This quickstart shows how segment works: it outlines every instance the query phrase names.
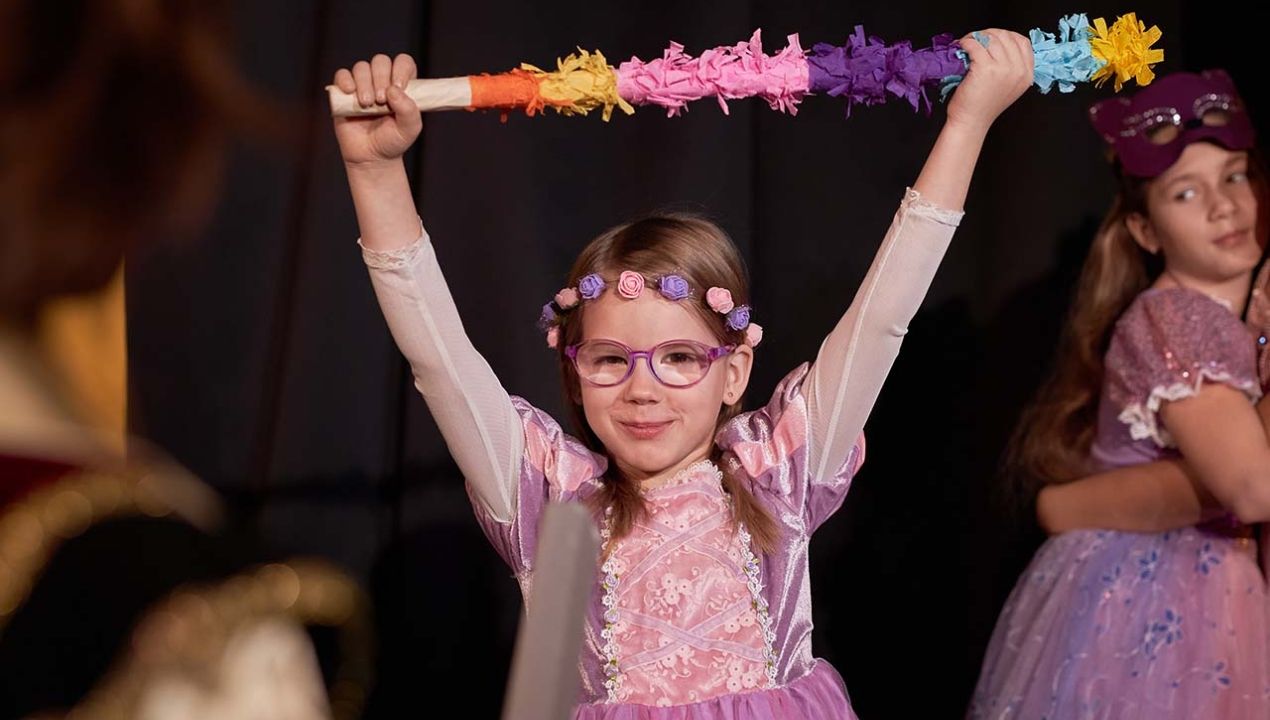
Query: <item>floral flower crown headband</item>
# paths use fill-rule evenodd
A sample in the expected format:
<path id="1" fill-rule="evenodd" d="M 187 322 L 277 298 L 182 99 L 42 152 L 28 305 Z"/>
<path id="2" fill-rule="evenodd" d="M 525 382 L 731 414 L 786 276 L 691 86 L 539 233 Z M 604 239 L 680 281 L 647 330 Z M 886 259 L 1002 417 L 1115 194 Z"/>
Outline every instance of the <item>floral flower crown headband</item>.
<path id="1" fill-rule="evenodd" d="M 599 273 L 591 273 L 581 278 L 576 288 L 568 287 L 557 292 L 553 300 L 543 306 L 538 326 L 546 332 L 548 347 L 557 348 L 559 340 L 559 324 L 561 315 L 574 309 L 584 300 L 596 300 L 608 286 Z M 718 287 L 712 287 L 706 292 L 705 301 L 712 310 L 725 316 L 725 325 L 733 331 L 745 331 L 745 343 L 753 347 L 758 345 L 763 335 L 763 327 L 750 321 L 751 309 L 748 305 L 735 306 L 729 289 Z M 675 274 L 666 274 L 655 279 L 656 289 L 665 299 L 680 302 L 693 296 L 692 288 L 684 278 Z M 643 293 L 646 283 L 645 277 L 638 272 L 622 271 L 618 278 L 616 290 L 622 298 L 634 300 Z"/>

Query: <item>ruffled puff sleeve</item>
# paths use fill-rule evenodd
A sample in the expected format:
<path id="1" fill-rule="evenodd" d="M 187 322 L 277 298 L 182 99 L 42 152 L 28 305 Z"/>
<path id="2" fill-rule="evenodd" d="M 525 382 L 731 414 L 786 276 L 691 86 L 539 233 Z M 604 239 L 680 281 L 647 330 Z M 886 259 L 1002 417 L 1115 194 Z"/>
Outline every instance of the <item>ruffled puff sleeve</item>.
<path id="1" fill-rule="evenodd" d="M 796 518 L 804 534 L 809 535 L 840 507 L 865 457 L 865 440 L 861 432 L 841 466 L 824 477 L 812 477 L 809 467 L 809 441 L 813 437 L 806 400 L 801 388 L 810 367 L 804 363 L 784 378 L 765 407 L 738 416 L 727 423 L 716 436 L 716 444 L 724 452 L 725 472 L 739 473 L 749 484 L 750 491 L 773 511 L 777 520 L 786 525 Z"/>
<path id="2" fill-rule="evenodd" d="M 602 485 L 600 479 L 607 467 L 606 459 L 588 449 L 577 439 L 564 432 L 554 418 L 517 396 L 511 396 L 512 404 L 524 427 L 524 450 L 519 472 L 516 506 L 509 522 L 500 522 L 483 509 L 485 504 L 473 500 L 472 504 L 481 527 L 494 548 L 513 570 L 525 591 L 532 571 L 539 531 L 539 522 L 548 502 L 583 502 Z"/>
<path id="3" fill-rule="evenodd" d="M 1150 289 L 1140 295 L 1118 321 L 1106 357 L 1106 399 L 1112 402 L 1133 440 L 1149 440 L 1162 448 L 1174 448 L 1177 444 L 1159 420 L 1159 410 L 1164 402 L 1179 400 L 1196 395 L 1205 383 L 1224 383 L 1242 392 L 1253 402 L 1261 397 L 1254 338 L 1245 325 L 1226 306 L 1199 292 L 1185 288 Z"/>

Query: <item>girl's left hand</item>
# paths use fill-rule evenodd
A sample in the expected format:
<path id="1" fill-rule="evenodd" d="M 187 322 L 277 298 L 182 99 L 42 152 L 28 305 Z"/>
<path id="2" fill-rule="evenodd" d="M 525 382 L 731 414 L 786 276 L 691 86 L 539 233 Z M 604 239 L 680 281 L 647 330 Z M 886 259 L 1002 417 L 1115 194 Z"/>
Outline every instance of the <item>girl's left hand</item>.
<path id="1" fill-rule="evenodd" d="M 997 29 L 980 31 L 988 40 L 986 47 L 976 40 L 973 33 L 961 39 L 960 43 L 970 60 L 966 77 L 956 89 L 948 105 L 948 123 L 965 125 L 975 130 L 986 131 L 1001 113 L 1024 93 L 1032 85 L 1034 70 L 1034 51 L 1027 37 L 1013 32 Z"/>

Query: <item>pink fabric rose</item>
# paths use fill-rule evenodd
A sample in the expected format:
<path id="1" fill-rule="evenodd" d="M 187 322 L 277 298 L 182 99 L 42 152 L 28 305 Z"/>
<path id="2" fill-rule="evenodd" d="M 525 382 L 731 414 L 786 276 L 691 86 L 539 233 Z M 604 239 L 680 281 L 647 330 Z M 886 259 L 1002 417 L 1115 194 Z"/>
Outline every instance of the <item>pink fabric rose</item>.
<path id="1" fill-rule="evenodd" d="M 761 342 L 763 335 L 763 329 L 758 323 L 750 323 L 746 329 L 746 342 L 750 347 L 755 347 Z"/>
<path id="2" fill-rule="evenodd" d="M 732 296 L 728 289 L 717 287 L 711 287 L 707 292 L 706 297 L 707 303 L 714 311 L 725 314 L 731 311 L 734 307 Z"/>
<path id="3" fill-rule="evenodd" d="M 566 288 L 559 291 L 555 296 L 555 301 L 558 307 L 562 309 L 568 309 L 573 307 L 579 302 L 579 296 L 577 290 L 570 288 Z"/>
<path id="4" fill-rule="evenodd" d="M 620 295 L 628 299 L 634 299 L 640 296 L 644 288 L 645 283 L 644 278 L 641 274 L 630 271 L 624 271 L 619 275 L 618 284 L 618 291 Z"/>
<path id="5" fill-rule="evenodd" d="M 559 329 L 557 326 L 553 326 L 546 333 L 547 346 L 554 349 L 558 347 L 559 337 Z"/>

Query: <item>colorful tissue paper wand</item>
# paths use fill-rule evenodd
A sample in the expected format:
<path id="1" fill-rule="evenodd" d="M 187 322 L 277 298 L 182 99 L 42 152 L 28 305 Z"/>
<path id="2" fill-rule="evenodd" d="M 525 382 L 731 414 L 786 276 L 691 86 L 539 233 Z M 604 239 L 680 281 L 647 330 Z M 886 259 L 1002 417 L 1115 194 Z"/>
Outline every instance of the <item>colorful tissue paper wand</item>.
<path id="1" fill-rule="evenodd" d="M 634 57 L 614 68 L 600 52 L 579 51 L 557 62 L 556 70 L 547 71 L 526 63 L 504 74 L 412 80 L 405 90 L 423 111 L 476 110 L 522 111 L 531 116 L 550 108 L 563 115 L 584 115 L 597 110 L 607 122 L 615 109 L 631 115 L 635 106 L 660 106 L 671 116 L 681 113 L 691 101 L 714 97 L 726 115 L 728 99 L 761 98 L 773 109 L 795 115 L 799 104 L 808 94 L 843 98 L 848 114 L 855 105 L 874 106 L 898 97 L 930 112 L 932 91 L 945 98 L 966 75 L 969 61 L 952 34 L 933 37 L 930 47 L 914 49 L 908 41 L 887 44 L 857 27 L 844 45 L 821 43 L 804 52 L 797 34 L 788 36 L 788 46 L 772 55 L 763 52 L 759 30 L 746 42 L 709 49 L 696 58 L 685 53 L 682 45 L 672 42 L 659 58 L 645 62 Z M 1130 12 L 1109 25 L 1100 17 L 1091 24 L 1083 13 L 1061 18 L 1057 35 L 1034 28 L 1029 35 L 1035 54 L 1034 82 L 1043 93 L 1057 86 L 1061 92 L 1071 92 L 1077 83 L 1093 82 L 1098 87 L 1110 80 L 1118 92 L 1130 79 L 1143 86 L 1154 80 L 1152 66 L 1163 60 L 1163 50 L 1151 47 L 1162 37 L 1158 27 L 1148 28 Z M 354 97 L 328 85 L 331 113 L 337 117 L 383 115 L 389 111 L 386 105 L 361 108 Z"/>

